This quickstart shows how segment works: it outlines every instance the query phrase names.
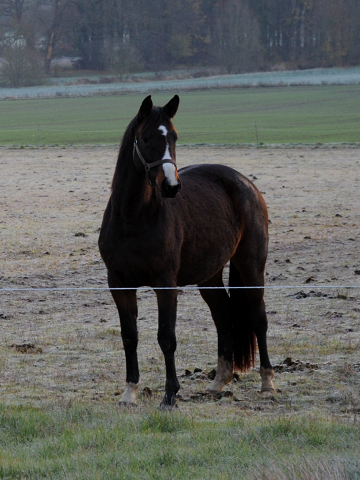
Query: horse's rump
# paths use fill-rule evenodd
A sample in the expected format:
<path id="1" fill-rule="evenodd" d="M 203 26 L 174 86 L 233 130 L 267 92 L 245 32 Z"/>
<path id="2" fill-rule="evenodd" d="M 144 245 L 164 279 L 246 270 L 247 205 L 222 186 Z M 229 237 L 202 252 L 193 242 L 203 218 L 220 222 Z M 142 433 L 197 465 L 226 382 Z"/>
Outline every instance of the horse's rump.
<path id="1" fill-rule="evenodd" d="M 260 193 L 250 181 L 232 168 L 220 165 L 200 165 L 180 169 L 179 174 L 184 187 L 174 201 L 169 203 L 169 207 L 174 213 L 181 227 L 182 244 L 181 267 L 178 276 L 178 285 L 185 285 L 191 283 L 203 283 L 217 273 L 235 254 L 241 241 L 247 241 L 246 235 L 249 231 L 262 242 L 267 233 L 264 229 L 264 219 L 267 215 L 265 204 Z M 258 234 L 254 234 L 254 229 L 259 229 Z M 255 246 L 256 240 L 250 246 Z"/>

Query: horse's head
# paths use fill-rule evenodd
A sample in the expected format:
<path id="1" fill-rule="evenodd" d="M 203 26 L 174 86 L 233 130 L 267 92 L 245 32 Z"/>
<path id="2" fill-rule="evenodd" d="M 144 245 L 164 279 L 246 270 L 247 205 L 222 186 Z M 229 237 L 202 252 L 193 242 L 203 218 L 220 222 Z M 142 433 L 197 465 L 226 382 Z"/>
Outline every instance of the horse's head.
<path id="1" fill-rule="evenodd" d="M 133 151 L 133 157 L 136 168 L 140 172 L 145 172 L 152 186 L 160 189 L 162 196 L 174 198 L 182 186 L 178 174 L 176 164 L 175 146 L 177 138 L 177 134 L 171 120 L 177 112 L 179 102 L 179 98 L 176 94 L 164 107 L 154 107 L 150 96 L 146 97 L 143 101 L 137 116 L 138 126 L 135 136 Z"/>

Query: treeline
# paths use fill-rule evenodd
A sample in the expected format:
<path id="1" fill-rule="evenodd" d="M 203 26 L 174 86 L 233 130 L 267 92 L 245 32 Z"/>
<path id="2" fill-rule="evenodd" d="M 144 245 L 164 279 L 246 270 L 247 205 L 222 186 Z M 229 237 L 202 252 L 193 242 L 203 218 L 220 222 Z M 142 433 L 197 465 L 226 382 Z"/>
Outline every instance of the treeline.
<path id="1" fill-rule="evenodd" d="M 55 57 L 66 56 L 73 58 L 78 68 L 122 73 L 146 70 L 166 70 L 176 68 L 203 67 L 220 67 L 224 71 L 234 73 L 266 69 L 275 65 L 287 68 L 301 68 L 342 66 L 360 64 L 360 0 L 0 0 L 0 54 L 3 58 L 2 68 L 12 62 L 16 70 L 22 62 L 35 70 L 41 56 L 41 70 L 50 75 L 52 62 Z"/>
<path id="2" fill-rule="evenodd" d="M 264 59 L 266 63 L 283 62 L 292 65 L 296 68 L 347 66 L 360 64 L 360 0 L 249 0 L 247 4 L 252 5 L 252 10 L 260 26 L 261 38 L 261 44 L 264 49 Z"/>

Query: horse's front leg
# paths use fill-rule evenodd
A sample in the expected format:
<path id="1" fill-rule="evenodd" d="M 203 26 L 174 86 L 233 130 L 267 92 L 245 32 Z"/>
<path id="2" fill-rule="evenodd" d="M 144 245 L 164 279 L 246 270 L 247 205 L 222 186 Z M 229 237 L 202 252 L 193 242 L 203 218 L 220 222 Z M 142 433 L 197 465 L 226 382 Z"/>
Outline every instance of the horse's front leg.
<path id="1" fill-rule="evenodd" d="M 119 313 L 122 337 L 126 360 L 126 388 L 120 400 L 120 404 L 131 405 L 136 405 L 136 395 L 140 382 L 140 378 L 138 366 L 137 351 L 138 340 L 137 323 L 137 307 L 136 290 L 110 290 Z M 110 288 L 116 288 L 118 285 L 109 277 L 108 282 Z"/>
<path id="2" fill-rule="evenodd" d="M 176 403 L 175 396 L 180 387 L 176 374 L 175 363 L 176 339 L 175 331 L 177 304 L 177 289 L 173 290 L 155 290 L 156 292 L 158 304 L 158 319 L 159 323 L 158 328 L 158 341 L 161 349 L 164 355 L 166 370 L 166 376 L 165 395 L 161 403 L 160 409 L 171 409 L 175 407 Z"/>

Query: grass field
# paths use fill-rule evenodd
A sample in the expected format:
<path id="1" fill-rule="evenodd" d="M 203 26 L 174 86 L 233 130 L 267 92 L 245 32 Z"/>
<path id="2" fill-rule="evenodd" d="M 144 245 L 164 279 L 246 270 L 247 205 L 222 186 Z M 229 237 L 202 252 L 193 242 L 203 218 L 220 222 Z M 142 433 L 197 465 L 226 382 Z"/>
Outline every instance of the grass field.
<path id="1" fill-rule="evenodd" d="M 284 417 L 272 420 L 248 419 L 235 414 L 233 418 L 208 420 L 196 418 L 180 413 L 167 414 L 151 411 L 133 413 L 119 412 L 118 408 L 99 408 L 69 405 L 68 408 L 39 409 L 31 407 L 0 407 L 0 428 L 2 439 L 0 447 L 0 478 L 23 479 L 142 479 L 218 479 L 265 480 L 302 479 L 343 480 L 360 478 L 360 464 L 357 447 L 360 441 L 360 430 L 354 426 L 339 423 L 323 418 Z"/>
<path id="2" fill-rule="evenodd" d="M 347 85 L 325 86 L 305 86 L 250 88 L 188 92 L 180 94 L 181 101 L 175 124 L 178 131 L 181 144 L 306 144 L 342 142 L 347 143 L 358 142 L 360 138 L 359 123 L 360 85 Z M 96 97 L 1 101 L 0 145 L 53 145 L 86 144 L 118 144 L 126 127 L 137 111 L 141 102 L 145 95 L 124 95 L 120 96 L 100 96 Z M 155 104 L 163 105 L 173 94 L 154 94 L 153 99 Z"/>

